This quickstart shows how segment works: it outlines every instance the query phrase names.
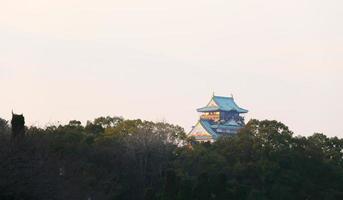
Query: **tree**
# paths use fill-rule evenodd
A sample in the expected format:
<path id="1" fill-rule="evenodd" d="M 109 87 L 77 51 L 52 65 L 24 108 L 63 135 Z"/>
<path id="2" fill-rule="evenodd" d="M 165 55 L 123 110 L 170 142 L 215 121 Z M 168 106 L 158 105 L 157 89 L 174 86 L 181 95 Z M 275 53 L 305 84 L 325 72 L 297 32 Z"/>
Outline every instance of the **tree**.
<path id="1" fill-rule="evenodd" d="M 164 189 L 163 196 L 163 200 L 175 200 L 177 196 L 178 190 L 178 180 L 174 170 L 168 170 L 166 173 L 166 177 Z"/>
<path id="2" fill-rule="evenodd" d="M 12 113 L 12 118 L 11 122 L 12 128 L 12 137 L 13 139 L 22 138 L 24 136 L 25 132 L 25 119 L 23 115 L 19 115 L 15 114 Z"/>
<path id="3" fill-rule="evenodd" d="M 218 175 L 214 176 L 214 181 L 213 179 L 211 186 L 212 184 L 212 190 L 214 195 L 214 199 L 217 200 L 225 200 L 229 199 L 228 197 L 228 193 L 226 192 L 227 182 L 227 178 L 225 174 L 223 173 L 219 173 Z"/>
<path id="4" fill-rule="evenodd" d="M 0 118 L 0 134 L 7 134 L 9 131 L 8 121 L 4 120 L 5 119 Z"/>
<path id="5" fill-rule="evenodd" d="M 198 181 L 193 191 L 193 199 L 196 200 L 209 200 L 211 196 L 211 194 L 209 180 L 208 174 L 205 172 L 198 176 Z"/>
<path id="6" fill-rule="evenodd" d="M 20 143 L 19 148 L 12 148 L 11 135 L 0 134 L 0 199 L 8 200 L 25 199 L 88 199 L 86 198 L 109 200 L 113 199 L 132 200 L 157 200 L 170 199 L 183 200 L 276 199 L 343 199 L 343 140 L 336 137 L 330 138 L 322 134 L 315 134 L 309 137 L 294 136 L 287 126 L 279 122 L 266 120 L 262 121 L 252 120 L 237 134 L 221 138 L 213 143 L 194 143 L 182 146 L 184 132 L 182 128 L 169 124 L 138 120 L 121 120 L 109 124 L 93 120 L 83 127 L 80 122 L 75 120 L 66 125 L 51 126 L 45 128 L 31 127 L 27 129 L 25 139 Z M 8 127 L 4 120 L 0 120 L 1 127 Z"/>
<path id="7" fill-rule="evenodd" d="M 104 133 L 104 129 L 105 130 L 102 125 L 98 124 L 94 124 L 93 122 L 89 121 L 87 121 L 87 123 L 85 127 L 85 131 L 86 133 L 98 135 Z"/>
<path id="8" fill-rule="evenodd" d="M 102 126 L 104 128 L 114 127 L 118 125 L 118 123 L 122 122 L 123 120 L 123 118 L 119 117 L 112 117 L 108 116 L 106 117 L 102 117 L 96 118 L 93 122 L 93 124 Z"/>
<path id="9" fill-rule="evenodd" d="M 68 126 L 75 127 L 79 127 L 83 124 L 79 121 L 77 120 L 73 120 L 69 121 L 69 122 Z"/>

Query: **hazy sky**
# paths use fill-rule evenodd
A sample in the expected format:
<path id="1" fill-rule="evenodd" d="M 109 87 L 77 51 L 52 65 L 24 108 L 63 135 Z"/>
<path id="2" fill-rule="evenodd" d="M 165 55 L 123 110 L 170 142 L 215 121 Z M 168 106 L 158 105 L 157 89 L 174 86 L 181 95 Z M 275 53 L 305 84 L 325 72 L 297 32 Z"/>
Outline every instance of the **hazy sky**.
<path id="1" fill-rule="evenodd" d="M 246 118 L 273 119 L 282 121 L 298 134 L 309 135 L 315 132 L 323 132 L 331 136 L 343 137 L 342 115 L 343 111 L 343 0 L 184 0 L 60 0 L 56 1 L 38 0 L 0 0 L 0 117 L 9 119 L 11 110 L 25 114 L 27 123 L 42 126 L 75 119 L 85 120 L 106 115 L 116 115 L 128 118 L 141 118 L 149 120 L 165 121 L 181 125 L 188 131 L 198 118 L 196 108 L 206 105 L 214 91 L 219 95 L 227 95 L 234 94 L 237 103 L 250 111 Z"/>

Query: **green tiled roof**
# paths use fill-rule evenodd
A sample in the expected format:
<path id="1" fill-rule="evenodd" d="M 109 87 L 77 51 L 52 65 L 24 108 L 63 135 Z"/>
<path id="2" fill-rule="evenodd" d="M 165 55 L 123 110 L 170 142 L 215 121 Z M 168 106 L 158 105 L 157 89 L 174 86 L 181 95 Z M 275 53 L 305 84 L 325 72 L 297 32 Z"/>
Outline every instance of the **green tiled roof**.
<path id="1" fill-rule="evenodd" d="M 215 129 L 219 128 L 226 129 L 233 129 L 239 128 L 243 127 L 234 120 L 231 120 L 223 124 L 215 123 L 214 125 L 210 126 Z"/>
<path id="2" fill-rule="evenodd" d="M 241 108 L 237 105 L 232 97 L 213 96 L 212 100 L 216 103 L 217 106 L 211 106 L 207 105 L 207 106 L 196 110 L 199 112 L 208 112 L 225 111 L 236 111 L 239 113 L 247 113 L 248 111 L 248 110 Z"/>
<path id="3" fill-rule="evenodd" d="M 217 133 L 211 128 L 211 125 L 209 121 L 207 120 L 201 120 L 199 121 L 200 123 L 209 134 L 212 135 L 213 138 L 216 138 L 217 137 Z"/>
<path id="4" fill-rule="evenodd" d="M 216 140 L 219 136 L 223 134 L 223 130 L 234 132 L 234 133 L 241 128 L 242 128 L 242 126 L 235 122 L 233 120 L 224 124 L 215 123 L 209 120 L 201 119 L 199 122 L 202 126 L 212 137 L 212 138 Z M 199 139 L 201 138 L 196 138 Z M 222 131 L 219 131 L 220 130 Z"/>

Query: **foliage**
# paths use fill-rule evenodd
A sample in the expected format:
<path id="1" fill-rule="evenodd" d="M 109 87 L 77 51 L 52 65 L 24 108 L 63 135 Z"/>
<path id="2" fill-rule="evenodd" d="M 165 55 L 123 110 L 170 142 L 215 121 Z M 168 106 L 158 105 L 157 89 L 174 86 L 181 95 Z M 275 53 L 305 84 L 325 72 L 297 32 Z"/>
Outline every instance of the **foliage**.
<path id="1" fill-rule="evenodd" d="M 9 134 L 10 130 L 8 123 L 9 122 L 1 118 L 0 119 L 0 134 Z"/>
<path id="2" fill-rule="evenodd" d="M 21 138 L 24 136 L 25 132 L 25 119 L 23 115 L 19 115 L 15 114 L 12 113 L 11 127 L 12 129 L 12 136 L 14 139 Z"/>
<path id="3" fill-rule="evenodd" d="M 11 144 L 9 134 L 0 134 L 0 199 L 6 200 L 33 199 L 84 199 L 163 200 L 172 199 L 187 200 L 270 199 L 343 199 L 343 140 L 336 137 L 332 138 L 317 133 L 309 137 L 296 136 L 282 123 L 275 121 L 264 121 L 252 120 L 236 135 L 221 138 L 214 143 L 196 143 L 186 138 L 186 134 L 181 127 L 165 123 L 160 123 L 138 120 L 127 120 L 116 117 L 100 117 L 83 125 L 75 119 L 66 125 L 52 126 L 44 128 L 29 127 L 26 132 L 27 136 L 19 143 Z M 0 132 L 8 132 L 9 127 L 6 121 L 0 119 Z"/>

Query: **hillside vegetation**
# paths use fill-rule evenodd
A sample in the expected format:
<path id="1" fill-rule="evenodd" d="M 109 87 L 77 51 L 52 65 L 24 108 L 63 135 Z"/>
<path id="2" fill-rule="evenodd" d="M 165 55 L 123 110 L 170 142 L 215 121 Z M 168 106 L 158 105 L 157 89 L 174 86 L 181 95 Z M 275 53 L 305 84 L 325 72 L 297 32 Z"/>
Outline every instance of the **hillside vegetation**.
<path id="1" fill-rule="evenodd" d="M 222 138 L 213 144 L 207 143 L 199 144 L 186 137 L 184 130 L 180 127 L 165 123 L 157 123 L 139 120 L 127 120 L 115 117 L 100 117 L 84 125 L 75 120 L 66 125 L 52 126 L 44 128 L 32 127 L 26 128 L 25 135 L 14 138 L 11 134 L 9 123 L 0 118 L 0 200 L 168 200 L 209 200 L 252 199 L 270 200 L 279 199 L 300 199 L 343 199 L 343 140 L 338 138 L 329 138 L 323 134 L 315 134 L 309 137 L 296 136 L 282 123 L 275 121 L 264 121 L 252 120 L 236 135 Z"/>

